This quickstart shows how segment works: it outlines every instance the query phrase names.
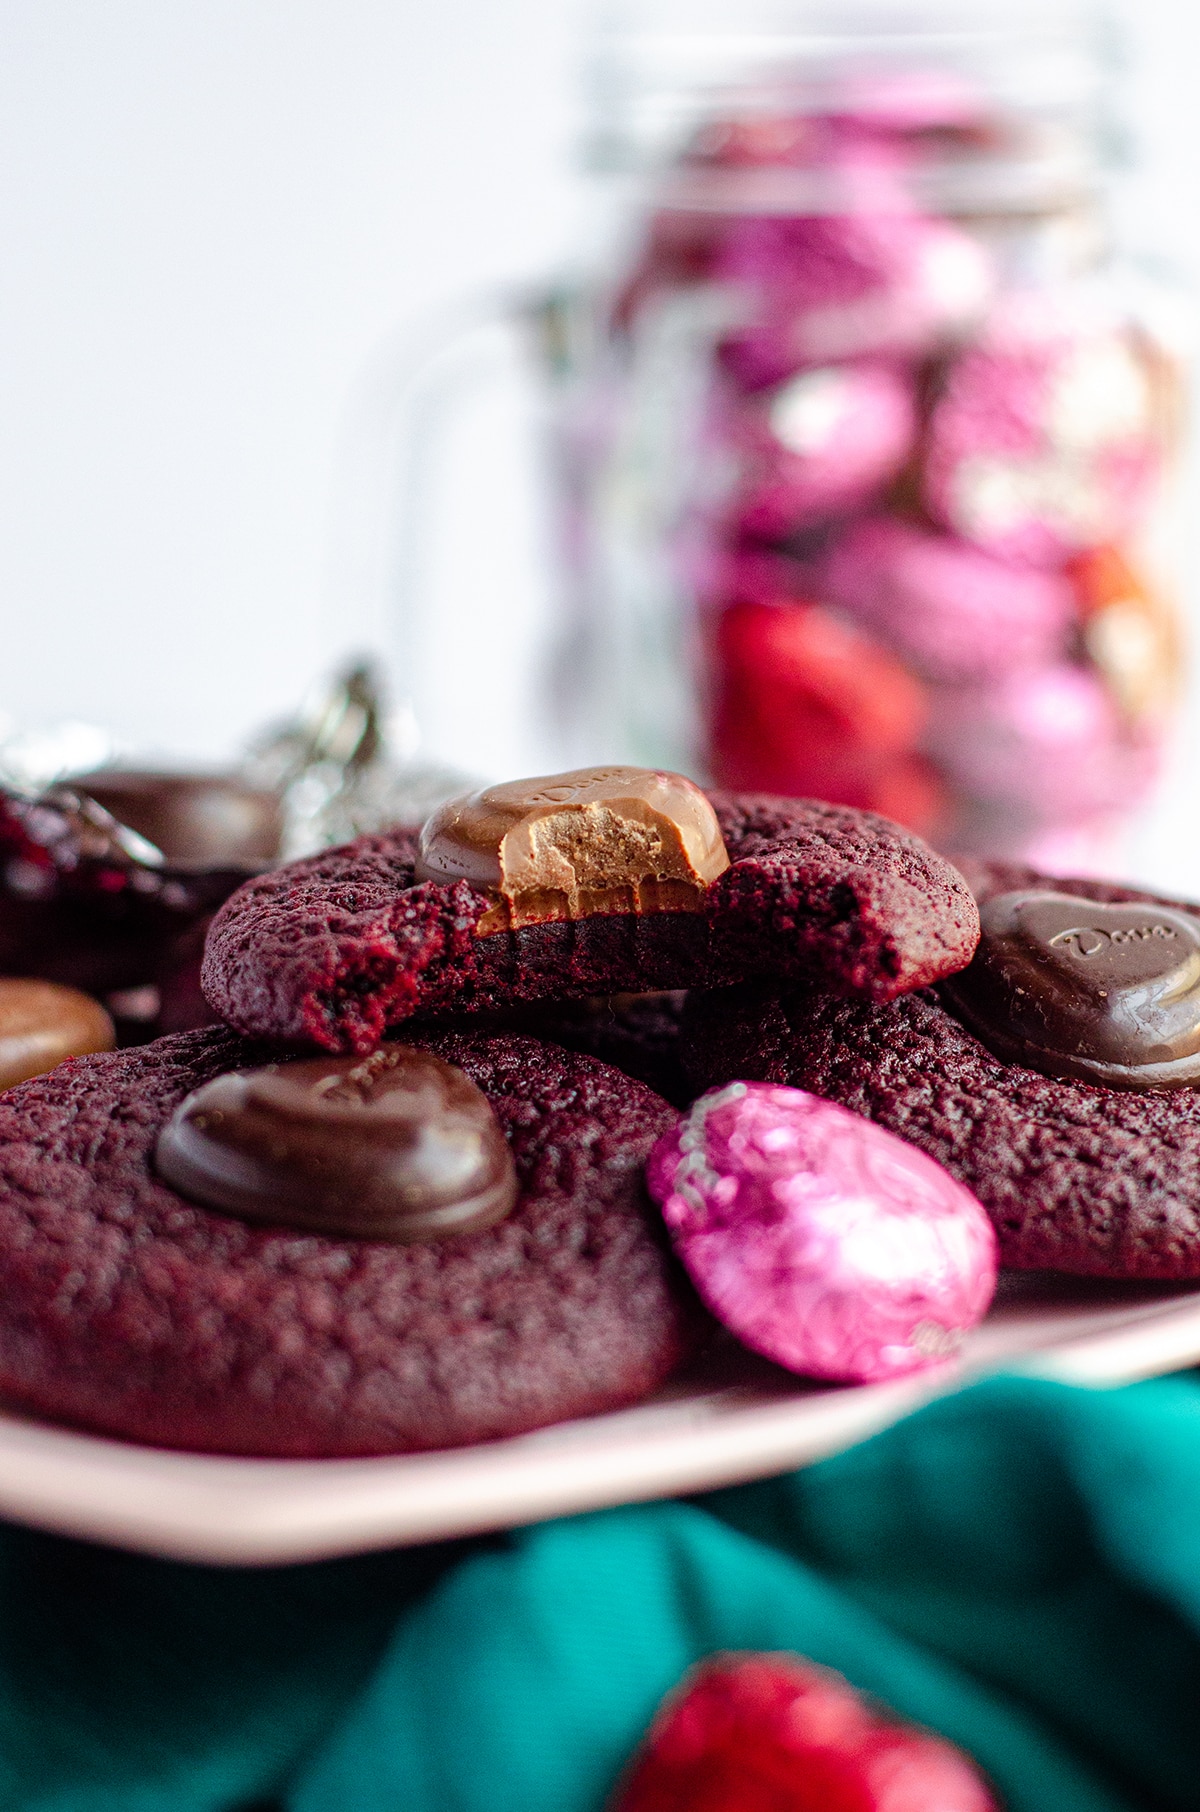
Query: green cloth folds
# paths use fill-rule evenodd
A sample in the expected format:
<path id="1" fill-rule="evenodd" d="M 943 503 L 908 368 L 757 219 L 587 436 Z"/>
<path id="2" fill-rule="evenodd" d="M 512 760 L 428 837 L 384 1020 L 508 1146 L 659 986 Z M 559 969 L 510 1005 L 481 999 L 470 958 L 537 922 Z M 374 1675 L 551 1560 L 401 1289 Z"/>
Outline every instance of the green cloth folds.
<path id="1" fill-rule="evenodd" d="M 991 1379 L 935 1404 L 849 1453 L 779 1479 L 680 1502 L 598 1513 L 481 1542 L 260 1572 L 225 1572 L 145 1560 L 15 1529 L 0 1535 L 0 1812 L 226 1812 L 272 1802 L 294 1812 L 599 1812 L 661 1697 L 699 1657 L 720 1648 L 793 1649 L 835 1668 L 909 1717 L 939 1730 L 977 1757 L 1012 1812 L 1190 1812 L 1200 1805 L 1200 1384 L 1189 1377 L 1095 1393 L 1022 1378 Z"/>

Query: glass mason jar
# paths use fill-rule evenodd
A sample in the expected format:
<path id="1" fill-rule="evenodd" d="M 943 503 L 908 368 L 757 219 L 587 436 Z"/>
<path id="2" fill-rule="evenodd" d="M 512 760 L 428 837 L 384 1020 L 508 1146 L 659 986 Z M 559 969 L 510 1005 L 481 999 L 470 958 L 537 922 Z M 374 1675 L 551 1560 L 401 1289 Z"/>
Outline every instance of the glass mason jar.
<path id="1" fill-rule="evenodd" d="M 1180 630 L 1170 591 L 1169 469 L 1180 431 L 1184 383 L 1178 299 L 1114 250 L 1103 31 L 1092 6 L 1081 3 L 859 6 L 843 1 L 748 14 L 744 2 L 672 30 L 664 7 L 602 40 L 594 68 L 593 163 L 612 172 L 622 198 L 605 272 L 545 317 L 557 337 L 555 434 L 569 625 L 557 670 L 568 761 L 621 758 L 686 770 L 717 785 L 822 797 L 881 811 L 953 850 L 1030 860 L 1058 870 L 1101 865 L 1154 783 L 1180 675 Z"/>

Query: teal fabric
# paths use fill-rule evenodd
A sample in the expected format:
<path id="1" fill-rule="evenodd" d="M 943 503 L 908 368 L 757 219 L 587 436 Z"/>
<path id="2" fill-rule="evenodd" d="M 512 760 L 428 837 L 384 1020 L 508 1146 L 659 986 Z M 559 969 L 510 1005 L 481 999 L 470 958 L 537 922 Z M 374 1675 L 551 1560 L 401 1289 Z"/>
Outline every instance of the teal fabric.
<path id="1" fill-rule="evenodd" d="M 247 1574 L 171 1565 L 11 1529 L 0 1536 L 0 1812 L 225 1812 L 264 1803 L 315 1812 L 599 1812 L 662 1694 L 703 1654 L 722 1648 L 786 1648 L 808 1654 L 974 1753 L 1013 1812 L 1193 1812 L 1200 1806 L 1200 1383 L 1189 1377 L 1096 1393 L 1018 1378 L 990 1380 L 934 1405 L 849 1453 L 783 1478 L 680 1503 L 650 1505 L 551 1523 L 491 1541 Z"/>

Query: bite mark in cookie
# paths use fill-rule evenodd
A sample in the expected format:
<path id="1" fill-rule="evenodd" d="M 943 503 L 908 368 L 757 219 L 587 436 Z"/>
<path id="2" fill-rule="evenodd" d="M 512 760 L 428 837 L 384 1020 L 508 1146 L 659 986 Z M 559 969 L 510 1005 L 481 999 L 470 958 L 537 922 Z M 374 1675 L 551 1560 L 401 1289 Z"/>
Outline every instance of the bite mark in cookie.
<path id="1" fill-rule="evenodd" d="M 498 895 L 470 879 L 420 880 L 418 839 L 409 831 L 373 836 L 260 877 L 241 889 L 213 923 L 206 949 L 203 981 L 208 1000 L 227 1022 L 248 1033 L 299 1039 L 329 1050 L 367 1050 L 416 1013 L 496 1012 L 516 1002 L 711 986 L 752 976 L 820 977 L 833 990 L 881 1001 L 946 975 L 968 962 L 978 939 L 978 910 L 959 873 L 919 839 L 874 814 L 808 801 L 718 793 L 710 798 L 730 864 L 704 885 L 698 910 L 600 910 L 491 930 Z M 592 831 L 603 831 L 603 816 L 592 815 Z"/>

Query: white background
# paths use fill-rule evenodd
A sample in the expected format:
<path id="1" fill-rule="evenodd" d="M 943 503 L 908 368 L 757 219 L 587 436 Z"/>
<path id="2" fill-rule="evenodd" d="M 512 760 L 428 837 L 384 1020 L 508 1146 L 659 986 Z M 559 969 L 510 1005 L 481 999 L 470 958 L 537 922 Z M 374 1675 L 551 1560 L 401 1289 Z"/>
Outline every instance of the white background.
<path id="1" fill-rule="evenodd" d="M 411 325 L 444 319 L 456 297 L 534 281 L 579 256 L 586 212 L 576 169 L 583 0 L 125 0 L 1 0 L 0 18 L 0 711 L 30 726 L 73 716 L 105 722 L 137 746 L 219 758 L 261 720 L 291 707 L 320 667 L 378 627 L 360 570 L 373 529 L 371 486 L 355 487 L 381 449 L 378 416 Z M 1138 219 L 1200 290 L 1199 10 L 1184 0 L 1143 0 L 1129 11 L 1135 125 L 1142 145 Z M 519 473 L 494 422 L 435 517 L 461 603 L 476 626 L 464 637 L 463 720 L 479 727 L 532 529 L 513 502 Z M 1193 800 L 1200 764 L 1186 740 L 1171 784 L 1133 859 L 1142 873 L 1200 890 Z M 509 760 L 521 751 L 520 700 L 508 702 Z"/>

